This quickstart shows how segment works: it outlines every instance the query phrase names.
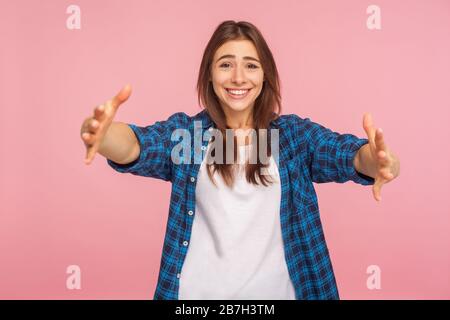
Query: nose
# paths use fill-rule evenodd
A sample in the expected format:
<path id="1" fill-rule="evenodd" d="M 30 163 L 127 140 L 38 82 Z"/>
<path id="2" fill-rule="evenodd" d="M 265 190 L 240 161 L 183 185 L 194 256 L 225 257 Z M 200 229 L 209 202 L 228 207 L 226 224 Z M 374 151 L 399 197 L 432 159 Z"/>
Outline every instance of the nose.
<path id="1" fill-rule="evenodd" d="M 232 75 L 232 79 L 231 79 L 233 83 L 237 83 L 237 84 L 241 83 L 245 83 L 245 74 L 243 68 L 242 68 L 238 66 L 238 67 L 235 68 Z"/>

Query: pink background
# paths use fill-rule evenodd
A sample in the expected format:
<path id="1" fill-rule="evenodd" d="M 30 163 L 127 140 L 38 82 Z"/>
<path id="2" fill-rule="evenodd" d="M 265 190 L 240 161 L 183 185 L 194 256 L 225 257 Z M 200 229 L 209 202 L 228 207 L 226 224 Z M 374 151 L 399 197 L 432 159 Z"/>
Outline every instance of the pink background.
<path id="1" fill-rule="evenodd" d="M 179 111 L 194 114 L 200 111 L 196 98 L 195 86 L 203 49 L 218 24 L 227 19 L 251 21 L 261 30 L 273 52 L 281 76 L 284 113 L 295 113 L 342 133 L 346 132 L 365 137 L 362 122 L 363 112 L 371 111 L 376 125 L 384 129 L 387 145 L 401 158 L 401 173 L 398 179 L 384 186 L 382 203 L 375 202 L 370 188 L 351 183 L 316 185 L 324 228 L 342 299 L 450 299 L 449 141 L 450 73 L 450 1 L 419 1 L 210 1 L 79 1 L 2 1 L 0 7 L 0 37 L 1 41 L 0 90 L 0 299 L 152 299 L 157 279 L 169 204 L 170 183 L 114 172 L 98 154 L 91 167 L 83 164 L 84 146 L 79 135 L 81 122 L 92 113 L 94 107 L 110 98 L 126 83 L 132 83 L 133 95 L 119 111 L 116 120 L 145 126 Z M 366 9 L 371 3 L 381 7 L 382 30 L 368 30 Z M 77 264 L 81 269 L 81 290 L 66 289 L 66 267 Z M 81 7 L 81 30 L 68 30 L 66 9 L 71 3 Z M 368 290 L 366 268 L 377 264 L 381 269 L 381 290 Z"/>

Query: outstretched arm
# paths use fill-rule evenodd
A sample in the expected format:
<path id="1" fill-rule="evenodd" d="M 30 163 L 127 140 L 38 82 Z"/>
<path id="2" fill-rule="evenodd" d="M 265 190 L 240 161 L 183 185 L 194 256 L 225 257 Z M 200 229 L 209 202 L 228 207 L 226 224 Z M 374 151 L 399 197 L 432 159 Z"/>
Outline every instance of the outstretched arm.
<path id="1" fill-rule="evenodd" d="M 376 179 L 372 188 L 374 197 L 377 201 L 381 201 L 381 187 L 386 183 L 390 182 L 398 176 L 400 172 L 400 161 L 386 146 L 381 128 L 376 129 L 373 125 L 371 114 L 364 114 L 363 121 L 363 126 L 368 137 L 369 143 L 361 147 L 358 151 L 353 163 L 356 171 Z"/>

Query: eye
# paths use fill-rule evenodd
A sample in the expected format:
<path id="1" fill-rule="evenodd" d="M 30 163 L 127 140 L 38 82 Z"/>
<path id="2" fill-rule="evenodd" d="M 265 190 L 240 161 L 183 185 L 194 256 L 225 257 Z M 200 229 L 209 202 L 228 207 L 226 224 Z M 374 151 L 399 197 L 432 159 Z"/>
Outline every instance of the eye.
<path id="1" fill-rule="evenodd" d="M 255 69 L 260 68 L 256 65 L 251 63 L 249 64 L 247 65 L 252 67 L 249 69 Z M 227 63 L 224 63 L 219 66 L 222 67 L 228 66 L 231 64 Z"/>

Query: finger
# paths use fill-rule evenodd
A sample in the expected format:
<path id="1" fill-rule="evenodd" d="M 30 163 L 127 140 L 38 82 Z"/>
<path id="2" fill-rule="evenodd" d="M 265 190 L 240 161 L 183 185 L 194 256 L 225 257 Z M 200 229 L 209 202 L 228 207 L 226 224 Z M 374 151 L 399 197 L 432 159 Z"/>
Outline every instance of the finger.
<path id="1" fill-rule="evenodd" d="M 377 159 L 379 164 L 384 167 L 387 167 L 391 165 L 391 160 L 388 155 L 386 151 L 380 150 L 382 151 L 378 151 L 377 154 L 378 159 Z"/>
<path id="2" fill-rule="evenodd" d="M 99 121 L 103 120 L 105 115 L 105 106 L 103 105 L 98 105 L 94 110 L 94 119 L 95 119 Z"/>
<path id="3" fill-rule="evenodd" d="M 393 179 L 394 177 L 394 176 L 391 172 L 389 168 L 383 168 L 385 169 L 381 169 L 379 172 L 382 178 L 387 182 Z"/>
<path id="4" fill-rule="evenodd" d="M 378 128 L 376 131 L 375 141 L 377 148 L 377 150 L 380 150 L 387 151 L 387 147 L 384 140 L 383 132 L 381 128 Z"/>
<path id="5" fill-rule="evenodd" d="M 379 180 L 377 179 L 374 184 L 372 188 L 373 195 L 376 201 L 381 201 L 381 188 L 383 183 Z"/>
<path id="6" fill-rule="evenodd" d="M 90 133 L 94 133 L 95 134 L 98 130 L 100 126 L 100 124 L 98 120 L 92 119 L 92 120 L 88 122 L 88 129 Z"/>
<path id="7" fill-rule="evenodd" d="M 87 132 L 83 132 L 81 136 L 83 141 L 84 141 L 86 145 L 90 147 L 91 146 L 94 144 L 95 140 L 95 139 L 94 135 Z"/>
<path id="8" fill-rule="evenodd" d="M 85 160 L 85 164 L 89 165 L 93 160 L 95 156 L 96 152 L 97 151 L 95 146 L 94 146 L 87 148 L 87 150 Z"/>
<path id="9" fill-rule="evenodd" d="M 373 125 L 372 118 L 370 113 L 365 113 L 363 117 L 363 127 L 367 135 L 368 139 L 371 144 L 375 146 L 375 129 Z"/>
<path id="10" fill-rule="evenodd" d="M 132 85 L 128 84 L 126 86 L 122 88 L 118 94 L 112 99 L 112 105 L 114 109 L 116 109 L 128 99 L 131 94 L 131 86 Z"/>
<path id="11" fill-rule="evenodd" d="M 90 120 L 91 119 L 93 118 L 89 117 L 87 118 L 83 121 L 82 126 L 80 131 L 80 135 L 82 135 L 83 132 L 87 132 L 88 130 L 88 124 Z"/>

